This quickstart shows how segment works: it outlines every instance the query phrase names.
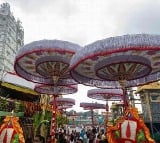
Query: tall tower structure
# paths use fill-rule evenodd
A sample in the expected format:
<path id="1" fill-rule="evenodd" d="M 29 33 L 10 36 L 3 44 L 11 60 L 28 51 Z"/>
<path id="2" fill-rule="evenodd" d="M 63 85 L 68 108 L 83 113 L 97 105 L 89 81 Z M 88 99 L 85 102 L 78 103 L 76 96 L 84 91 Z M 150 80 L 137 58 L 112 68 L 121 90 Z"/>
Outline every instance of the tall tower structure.
<path id="1" fill-rule="evenodd" d="M 22 26 L 20 20 L 16 20 L 10 10 L 10 6 L 8 3 L 4 3 L 0 5 L 0 78 L 2 78 L 5 71 L 13 71 L 13 65 L 15 56 L 18 49 L 22 46 L 23 46 L 24 42 L 24 31 Z"/>

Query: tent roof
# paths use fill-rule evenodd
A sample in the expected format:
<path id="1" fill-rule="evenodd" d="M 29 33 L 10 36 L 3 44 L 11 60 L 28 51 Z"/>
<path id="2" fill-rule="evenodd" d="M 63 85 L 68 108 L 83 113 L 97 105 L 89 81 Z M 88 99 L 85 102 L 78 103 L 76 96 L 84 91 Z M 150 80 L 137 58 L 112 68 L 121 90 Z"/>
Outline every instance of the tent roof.
<path id="1" fill-rule="evenodd" d="M 141 86 L 138 87 L 136 93 L 139 93 L 144 90 L 160 90 L 160 83 L 158 82 L 155 82 Z"/>
<path id="2" fill-rule="evenodd" d="M 22 78 L 15 73 L 13 72 L 7 72 L 2 79 L 2 82 L 11 83 L 12 84 L 26 88 L 32 89 L 33 91 L 35 84 L 35 83 L 28 81 Z"/>
<path id="3" fill-rule="evenodd" d="M 33 101 L 37 99 L 39 94 L 33 90 L 35 89 L 34 88 L 35 84 L 24 79 L 20 77 L 14 73 L 10 72 L 7 72 L 4 76 L 1 81 L 1 88 L 3 88 L 3 95 L 0 96 L 6 96 L 6 93 L 11 98 L 22 100 L 30 101 L 34 100 Z"/>

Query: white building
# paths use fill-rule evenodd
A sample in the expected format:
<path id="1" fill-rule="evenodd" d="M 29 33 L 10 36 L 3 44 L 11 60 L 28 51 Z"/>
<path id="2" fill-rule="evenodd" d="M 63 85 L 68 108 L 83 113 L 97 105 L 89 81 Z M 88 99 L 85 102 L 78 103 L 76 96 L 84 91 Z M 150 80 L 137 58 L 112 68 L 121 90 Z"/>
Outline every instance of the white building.
<path id="1" fill-rule="evenodd" d="M 22 46 L 23 46 L 24 42 L 24 31 L 19 20 L 16 20 L 10 10 L 10 6 L 8 3 L 4 3 L 0 5 L 0 77 L 1 79 L 5 71 L 13 71 L 13 66 L 16 53 L 18 49 Z"/>

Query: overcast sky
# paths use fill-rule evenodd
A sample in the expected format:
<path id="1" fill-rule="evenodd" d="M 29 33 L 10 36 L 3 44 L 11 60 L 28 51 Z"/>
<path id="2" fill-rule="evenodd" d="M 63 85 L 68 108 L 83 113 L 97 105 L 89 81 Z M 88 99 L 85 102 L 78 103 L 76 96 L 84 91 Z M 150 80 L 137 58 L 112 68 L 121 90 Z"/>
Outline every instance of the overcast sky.
<path id="1" fill-rule="evenodd" d="M 160 0 L 1 0 L 0 3 L 4 2 L 8 2 L 15 17 L 20 19 L 24 28 L 24 40 L 25 44 L 36 40 L 45 39 L 55 39 L 71 41 L 76 43 L 82 45 L 88 44 L 97 40 L 109 37 L 128 34 L 139 33 L 160 34 Z M 87 90 L 90 89 L 83 86 L 79 86 L 79 92 L 71 96 L 77 98 L 76 103 L 78 106 L 80 101 L 82 102 L 91 101 L 96 101 L 94 100 L 89 100 L 86 96 Z"/>

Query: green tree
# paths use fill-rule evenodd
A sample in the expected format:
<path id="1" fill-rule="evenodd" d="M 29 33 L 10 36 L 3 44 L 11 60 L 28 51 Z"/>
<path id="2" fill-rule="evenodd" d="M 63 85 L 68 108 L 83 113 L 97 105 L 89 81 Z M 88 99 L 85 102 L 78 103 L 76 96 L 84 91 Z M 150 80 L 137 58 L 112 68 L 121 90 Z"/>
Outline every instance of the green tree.
<path id="1" fill-rule="evenodd" d="M 62 125 L 67 124 L 67 120 L 66 116 L 60 114 L 58 115 L 57 115 L 56 119 L 57 127 L 64 126 Z"/>

